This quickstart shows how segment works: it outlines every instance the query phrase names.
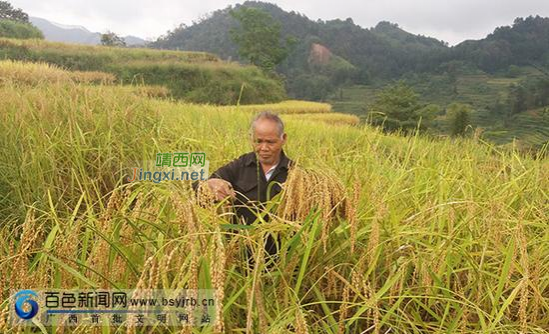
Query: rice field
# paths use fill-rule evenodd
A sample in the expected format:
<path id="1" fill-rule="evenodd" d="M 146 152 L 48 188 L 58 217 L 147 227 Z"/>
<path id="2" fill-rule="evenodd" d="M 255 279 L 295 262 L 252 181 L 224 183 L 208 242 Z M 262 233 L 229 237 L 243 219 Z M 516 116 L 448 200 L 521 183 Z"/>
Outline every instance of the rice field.
<path id="1" fill-rule="evenodd" d="M 512 147 L 504 149 L 476 139 L 440 139 L 388 135 L 365 125 L 334 124 L 303 119 L 331 115 L 326 106 L 311 106 L 327 114 L 284 115 L 288 137 L 285 153 L 298 163 L 285 184 L 283 193 L 270 204 L 269 223 L 256 223 L 249 228 L 231 224 L 219 205 L 200 203 L 184 181 L 125 183 L 127 167 L 140 160 L 153 159 L 157 152 L 206 152 L 212 170 L 251 150 L 247 132 L 254 112 L 274 106 L 224 107 L 183 103 L 150 98 L 117 85 L 88 85 L 68 80 L 43 81 L 23 86 L 12 80 L 1 80 L 0 93 L 0 333 L 25 332 L 8 324 L 9 291 L 27 288 L 156 288 L 212 288 L 218 300 L 215 325 L 200 328 L 70 327 L 47 328 L 47 332 L 168 333 L 548 333 L 549 325 L 549 158 L 525 156 Z M 281 250 L 276 259 L 264 255 L 263 240 L 270 234 L 281 236 Z M 246 248 L 250 249 L 256 265 L 247 266 Z"/>
<path id="2" fill-rule="evenodd" d="M 113 74 L 96 71 L 67 71 L 53 65 L 46 63 L 32 63 L 19 61 L 5 60 L 0 60 L 0 81 L 7 81 L 33 85 L 43 82 L 63 82 L 90 83 L 94 83 L 111 84 L 115 82 L 116 78 Z"/>
<path id="3" fill-rule="evenodd" d="M 288 100 L 277 103 L 256 105 L 249 105 L 239 106 L 238 109 L 244 111 L 252 112 L 254 113 L 263 110 L 267 109 L 277 113 L 290 114 L 301 114 L 308 113 L 306 114 L 328 113 L 332 112 L 330 104 L 317 102 L 307 101 L 292 100 Z"/>
<path id="4" fill-rule="evenodd" d="M 8 49 L 13 48 L 18 48 L 22 50 L 26 50 L 46 56 L 56 55 L 65 55 L 70 54 L 74 57 L 99 58 L 107 58 L 111 61 L 118 62 L 136 61 L 146 59 L 149 61 L 167 61 L 196 62 L 200 63 L 207 62 L 219 62 L 221 61 L 216 55 L 204 52 L 187 52 L 163 50 L 155 50 L 144 48 L 123 48 L 100 46 L 54 42 L 38 39 L 18 39 L 0 38 L 0 47 Z"/>
<path id="5" fill-rule="evenodd" d="M 215 55 L 203 52 L 191 52 L 159 50 L 140 48 L 122 48 L 59 43 L 33 39 L 28 40 L 0 38 L 0 59 L 38 63 L 46 63 L 57 66 L 61 70 L 79 71 L 77 77 L 84 78 L 88 75 L 93 78 L 104 72 L 108 73 L 109 82 L 115 77 L 116 83 L 133 85 L 162 86 L 166 87 L 169 97 L 188 102 L 225 105 L 264 103 L 281 102 L 286 96 L 282 82 L 266 75 L 256 67 L 222 60 Z"/>
<path id="6" fill-rule="evenodd" d="M 296 113 L 284 115 L 283 120 L 297 121 L 301 120 L 307 122 L 324 122 L 328 124 L 335 125 L 357 125 L 361 122 L 358 116 L 348 114 L 331 112 L 329 113 L 302 113 L 304 114 Z"/>
<path id="7" fill-rule="evenodd" d="M 471 116 L 471 121 L 474 127 L 482 128 L 484 139 L 498 145 L 508 144 L 516 140 L 526 150 L 537 150 L 549 141 L 547 133 L 549 122 L 547 118 L 540 117 L 534 109 L 514 115 L 508 121 L 504 123 L 503 110 L 498 110 L 499 116 L 494 114 L 496 101 L 505 104 L 508 99 L 509 85 L 520 83 L 522 79 L 540 77 L 544 74 L 534 67 L 526 66 L 521 67 L 522 75 L 516 78 L 510 78 L 500 75 L 490 75 L 480 72 L 476 74 L 462 74 L 457 76 L 455 86 L 449 82 L 446 75 L 431 74 L 422 78 L 411 76 L 406 79 L 408 83 L 420 96 L 421 103 L 433 103 L 445 108 L 453 102 L 470 104 L 474 111 Z M 333 104 L 333 110 L 337 112 L 353 114 L 365 120 L 369 108 L 375 101 L 377 96 L 384 87 L 380 84 L 375 85 L 356 85 L 342 89 L 332 96 L 329 101 Z M 444 133 L 449 133 L 447 117 L 438 117 L 433 127 Z"/>

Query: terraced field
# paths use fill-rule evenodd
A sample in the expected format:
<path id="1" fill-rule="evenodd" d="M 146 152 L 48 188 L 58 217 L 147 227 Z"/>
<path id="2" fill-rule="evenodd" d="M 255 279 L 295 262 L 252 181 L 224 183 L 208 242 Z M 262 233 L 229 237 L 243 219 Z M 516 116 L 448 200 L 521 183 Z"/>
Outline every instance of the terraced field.
<path id="1" fill-rule="evenodd" d="M 483 73 L 458 76 L 455 86 L 447 81 L 447 77 L 434 75 L 424 78 L 418 78 L 408 82 L 419 95 L 424 103 L 435 103 L 444 107 L 453 102 L 467 103 L 473 106 L 475 111 L 472 115 L 472 120 L 474 125 L 482 128 L 486 140 L 499 144 L 507 144 L 516 139 L 523 143 L 522 146 L 531 146 L 538 149 L 549 141 L 547 134 L 549 127 L 548 117 L 542 117 L 539 111 L 533 110 L 514 116 L 505 124 L 501 116 L 494 115 L 489 111 L 497 101 L 504 104 L 507 100 L 508 88 L 512 83 L 517 83 L 526 75 L 530 77 L 541 76 L 542 74 L 534 68 L 524 67 L 521 72 L 523 76 L 515 78 L 496 77 L 487 75 Z M 377 94 L 384 86 L 353 86 L 336 93 L 329 101 L 333 106 L 333 111 L 353 114 L 364 120 L 369 106 L 374 102 Z M 448 128 L 444 118 L 439 118 L 439 128 L 444 129 Z"/>
<path id="2" fill-rule="evenodd" d="M 144 49 L 135 49 L 97 46 L 76 45 L 39 40 L 21 40 L 0 38 L 0 59 L 31 62 L 43 62 L 73 71 L 104 72 L 114 75 L 117 83 L 136 85 L 161 86 L 165 87 L 166 95 L 183 101 L 199 103 L 209 103 L 226 105 L 281 102 L 285 97 L 284 87 L 281 82 L 268 77 L 254 66 L 244 66 L 237 63 L 222 61 L 215 55 L 202 52 L 187 52 Z"/>

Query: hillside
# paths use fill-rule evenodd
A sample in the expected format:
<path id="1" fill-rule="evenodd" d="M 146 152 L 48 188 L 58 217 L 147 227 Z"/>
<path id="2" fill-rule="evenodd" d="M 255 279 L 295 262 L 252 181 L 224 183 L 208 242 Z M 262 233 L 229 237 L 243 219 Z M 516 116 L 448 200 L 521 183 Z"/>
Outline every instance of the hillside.
<path id="1" fill-rule="evenodd" d="M 471 121 L 475 128 L 482 129 L 482 135 L 484 139 L 499 144 L 507 144 L 516 139 L 521 146 L 539 149 L 549 142 L 549 117 L 548 108 L 534 105 L 521 112 L 512 114 L 509 107 L 513 99 L 510 95 L 510 87 L 523 85 L 534 80 L 546 80 L 545 74 L 534 67 L 517 67 L 518 75 L 511 77 L 506 74 L 491 75 L 479 70 L 457 73 L 453 79 L 446 73 L 437 73 L 409 74 L 401 78 L 419 94 L 421 102 L 427 104 L 434 104 L 442 108 L 442 113 L 433 125 L 437 132 L 443 135 L 448 134 L 448 122 L 444 109 L 452 102 L 464 103 L 472 106 L 474 110 Z M 365 120 L 371 107 L 375 102 L 379 93 L 386 87 L 384 83 L 374 85 L 356 85 L 342 88 L 328 98 L 327 102 L 333 105 L 334 111 L 354 114 Z M 538 94 L 530 94 L 530 99 Z"/>
<path id="2" fill-rule="evenodd" d="M 183 25 L 148 45 L 157 48 L 212 52 L 223 58 L 239 59 L 237 49 L 230 37 L 230 30 L 237 27 L 237 21 L 229 15 L 231 10 L 237 10 L 242 6 L 258 8 L 267 12 L 280 24 L 283 38 L 292 37 L 297 40 L 297 44 L 287 60 L 278 69 L 288 80 L 287 88 L 290 96 L 301 98 L 312 98 L 301 93 L 305 85 L 326 81 L 323 87 L 318 87 L 316 95 L 322 98 L 326 97 L 330 87 L 341 82 L 340 73 L 325 73 L 309 66 L 308 60 L 312 44 L 322 45 L 357 68 L 353 71 L 345 73 L 343 81 L 365 83 L 377 78 L 388 78 L 398 76 L 412 69 L 421 70 L 428 68 L 432 63 L 431 58 L 439 55 L 438 51 L 448 49 L 444 43 L 435 39 L 411 34 L 388 22 L 381 22 L 373 29 L 365 29 L 355 24 L 352 19 L 324 21 L 313 21 L 302 14 L 294 12 L 287 12 L 273 4 L 261 2 L 247 1 L 242 4 L 215 11 L 206 18 L 188 27 Z M 324 93 L 317 93 L 324 89 Z"/>
<path id="3" fill-rule="evenodd" d="M 376 81 L 397 78 L 408 72 L 437 72 L 440 66 L 451 61 L 464 61 L 486 72 L 506 71 L 510 65 L 524 66 L 533 64 L 542 66 L 546 65 L 549 48 L 549 18 L 534 16 L 516 19 L 511 26 L 498 27 L 484 39 L 466 41 L 449 48 L 446 43 L 429 37 L 411 34 L 399 28 L 398 24 L 383 21 L 369 29 L 356 25 L 351 18 L 325 21 L 320 20 L 314 21 L 299 13 L 285 11 L 276 5 L 262 2 L 247 1 L 240 5 L 231 6 L 213 12 L 208 16 L 190 26 L 183 25 L 167 34 L 151 44 L 151 47 L 212 52 L 226 58 L 238 59 L 237 49 L 230 37 L 230 30 L 238 24 L 228 13 L 232 10 L 238 10 L 241 6 L 258 8 L 268 13 L 281 25 L 283 37 L 294 36 L 298 41 L 298 45 L 288 60 L 279 70 L 286 74 L 306 68 L 306 57 L 313 43 L 321 44 L 356 67 L 362 76 L 359 80 L 365 83 L 369 80 Z"/>
<path id="4" fill-rule="evenodd" d="M 237 21 L 228 13 L 243 6 L 257 8 L 266 12 L 281 24 L 281 33 L 284 38 L 291 36 L 297 39 L 298 44 L 285 63 L 278 70 L 292 80 L 301 73 L 307 73 L 307 57 L 313 44 L 320 44 L 352 64 L 357 69 L 350 81 L 363 84 L 398 78 L 407 73 L 437 72 L 449 62 L 460 61 L 467 63 L 485 72 L 507 71 L 510 65 L 524 66 L 529 65 L 546 66 L 549 53 L 549 18 L 534 16 L 516 19 L 511 26 L 498 27 L 484 39 L 466 41 L 449 48 L 446 43 L 433 38 L 412 34 L 401 29 L 397 24 L 383 21 L 369 29 L 356 25 L 351 18 L 325 21 L 320 20 L 314 21 L 300 13 L 285 11 L 276 5 L 262 2 L 247 1 L 240 5 L 231 6 L 213 12 L 208 16 L 190 26 L 183 25 L 169 32 L 150 45 L 157 48 L 213 52 L 223 58 L 239 59 L 236 45 L 231 41 L 230 30 L 238 26 Z"/>
<path id="5" fill-rule="evenodd" d="M 255 67 L 241 65 L 235 62 L 222 61 L 215 55 L 203 52 L 162 51 L 149 49 L 108 47 L 58 43 L 35 40 L 0 39 L 0 59 L 6 59 L 37 62 L 45 62 L 71 70 L 84 71 L 100 71 L 114 74 L 118 83 L 162 86 L 168 89 L 168 96 L 192 102 L 223 104 L 235 104 L 239 101 L 243 104 L 275 102 L 282 100 L 285 96 L 284 89 L 281 83 L 268 77 Z"/>
<path id="6" fill-rule="evenodd" d="M 480 69 L 487 72 L 492 73 L 499 71 L 507 71 L 510 65 L 527 66 L 535 65 L 542 66 L 549 66 L 549 18 L 537 16 L 531 16 L 524 18 L 516 18 L 511 26 L 506 26 L 498 27 L 484 39 L 467 41 L 460 44 L 452 48 L 452 59 L 466 61 L 476 65 Z"/>

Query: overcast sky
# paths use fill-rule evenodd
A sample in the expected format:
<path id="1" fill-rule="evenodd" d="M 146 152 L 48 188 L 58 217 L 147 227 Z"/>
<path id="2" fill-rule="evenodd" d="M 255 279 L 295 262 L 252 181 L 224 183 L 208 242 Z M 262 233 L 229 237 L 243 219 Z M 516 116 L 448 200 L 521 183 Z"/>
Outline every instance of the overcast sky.
<path id="1" fill-rule="evenodd" d="M 345 19 L 351 17 L 356 24 L 366 28 L 372 27 L 382 20 L 398 23 L 400 27 L 410 32 L 429 36 L 446 41 L 453 45 L 467 39 L 476 39 L 483 38 L 497 26 L 511 25 L 515 17 L 532 15 L 549 16 L 549 0 L 412 0 L 299 0 L 274 0 L 269 2 L 276 4 L 286 11 L 297 11 L 314 20 L 319 19 L 327 20 L 337 18 Z M 212 0 L 157 0 L 153 1 L 143 0 L 8 0 L 14 7 L 21 8 L 30 15 L 69 25 L 81 25 L 94 32 L 104 32 L 108 29 L 120 35 L 133 35 L 147 39 L 155 39 L 182 23 L 189 25 L 195 20 L 208 13 L 242 1 Z"/>

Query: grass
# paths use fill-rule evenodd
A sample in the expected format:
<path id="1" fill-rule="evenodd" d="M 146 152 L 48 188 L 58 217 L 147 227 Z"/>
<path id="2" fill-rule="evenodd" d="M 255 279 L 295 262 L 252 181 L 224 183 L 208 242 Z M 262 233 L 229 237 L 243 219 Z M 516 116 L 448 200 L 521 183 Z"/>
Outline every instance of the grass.
<path id="1" fill-rule="evenodd" d="M 285 211 L 277 216 L 275 208 L 287 208 L 288 202 L 274 201 L 271 222 L 245 229 L 229 225 L 226 216 L 217 214 L 217 208 L 197 205 L 187 183 L 125 183 L 126 170 L 140 160 L 152 160 L 157 152 L 205 151 L 212 170 L 250 150 L 247 136 L 251 112 L 235 108 L 180 103 L 146 98 L 117 86 L 91 86 L 65 81 L 22 86 L 6 80 L 0 87 L 0 298 L 3 302 L 0 330 L 10 334 L 18 331 L 5 324 L 8 290 L 26 288 L 214 288 L 222 303 L 215 309 L 221 321 L 216 327 L 194 328 L 193 333 L 231 332 L 294 333 L 424 333 L 428 332 L 497 333 L 517 332 L 546 333 L 549 329 L 549 193 L 549 159 L 522 155 L 515 147 L 503 148 L 475 139 L 435 139 L 412 136 L 386 135 L 366 125 L 352 126 L 302 120 L 306 115 L 284 115 L 289 139 L 284 151 L 304 168 L 324 174 L 327 181 L 308 173 L 306 179 L 292 178 L 294 196 L 318 200 L 304 217 L 297 218 Z M 279 259 L 269 266 L 269 258 L 263 260 L 262 240 L 270 233 L 281 235 L 282 244 Z M 346 199 L 345 216 L 327 215 L 322 194 L 335 194 L 336 190 Z M 258 262 L 252 269 L 246 266 L 246 246 Z M 150 332 L 173 332 L 179 329 L 150 328 Z M 105 328 L 104 333 L 115 332 L 117 328 Z"/>

